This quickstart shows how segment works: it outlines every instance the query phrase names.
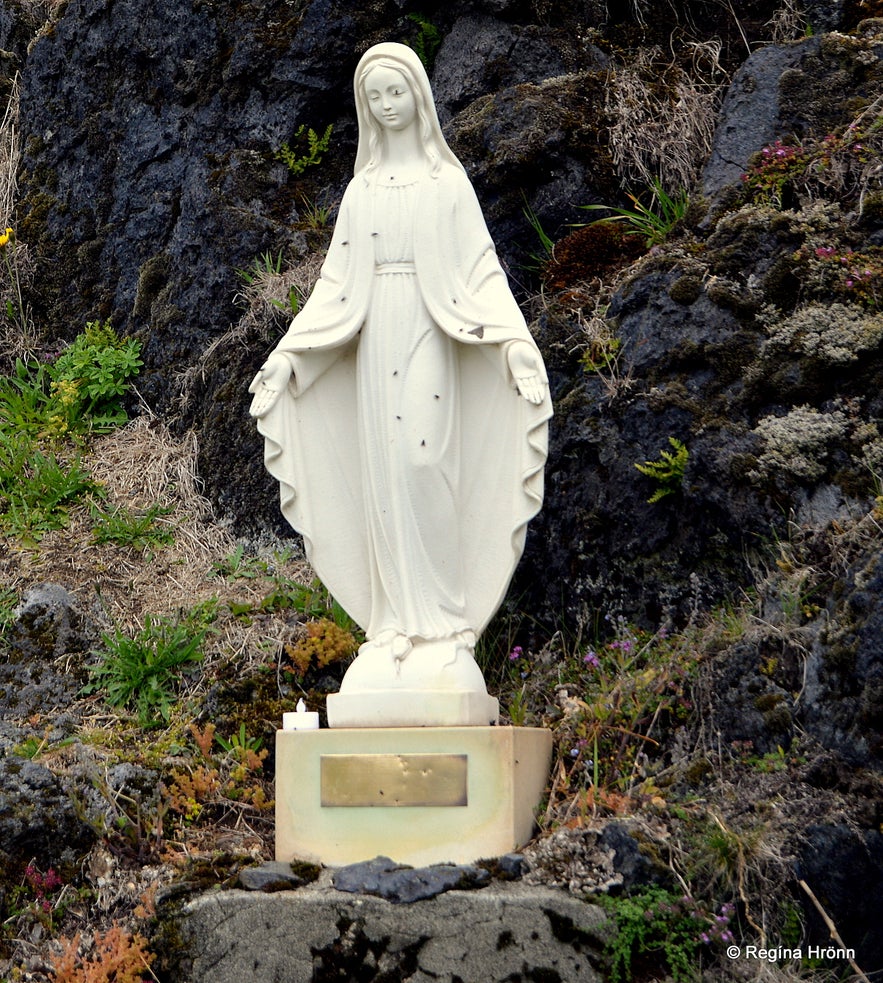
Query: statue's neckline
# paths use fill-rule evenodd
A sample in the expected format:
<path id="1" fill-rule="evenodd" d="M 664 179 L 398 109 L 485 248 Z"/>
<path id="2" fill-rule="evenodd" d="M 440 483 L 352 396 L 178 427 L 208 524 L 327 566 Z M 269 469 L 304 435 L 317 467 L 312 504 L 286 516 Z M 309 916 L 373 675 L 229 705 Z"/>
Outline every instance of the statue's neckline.
<path id="1" fill-rule="evenodd" d="M 426 173 L 425 166 L 405 161 L 397 165 L 380 167 L 375 173 L 374 180 L 378 187 L 404 187 L 419 183 L 424 177 Z"/>
<path id="2" fill-rule="evenodd" d="M 397 188 L 410 186 L 419 183 L 421 175 L 412 175 L 401 178 L 392 175 L 377 181 L 379 187 Z"/>

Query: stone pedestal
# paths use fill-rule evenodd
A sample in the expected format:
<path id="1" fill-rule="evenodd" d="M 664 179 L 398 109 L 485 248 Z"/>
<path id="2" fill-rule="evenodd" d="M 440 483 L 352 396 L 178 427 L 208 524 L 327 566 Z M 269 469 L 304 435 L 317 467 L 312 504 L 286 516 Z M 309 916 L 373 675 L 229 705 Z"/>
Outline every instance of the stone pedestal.
<path id="1" fill-rule="evenodd" d="M 464 863 L 511 852 L 532 836 L 535 810 L 545 790 L 552 752 L 552 733 L 539 728 L 471 727 L 341 729 L 310 731 L 278 731 L 276 737 L 276 860 L 300 859 L 337 867 L 383 855 L 413 867 L 443 862 Z"/>
<path id="2" fill-rule="evenodd" d="M 499 722 L 499 701 L 487 693 L 483 675 L 474 658 L 474 634 L 468 639 L 462 636 L 433 640 L 412 640 L 399 636 L 384 643 L 366 643 L 346 672 L 339 693 L 328 695 L 326 702 L 328 725 L 332 728 L 493 726 Z M 405 655 L 398 662 L 393 654 L 396 642 L 403 642 Z"/>
<path id="3" fill-rule="evenodd" d="M 594 967 L 600 963 L 608 928 L 602 911 L 561 891 L 515 883 L 495 883 L 481 890 L 451 892 L 412 904 L 396 904 L 370 895 L 348 894 L 332 889 L 329 878 L 299 890 L 270 893 L 236 890 L 210 891 L 182 905 L 179 898 L 158 902 L 159 930 L 153 937 L 163 978 L 182 983 L 265 983 L 313 983 L 317 980 L 383 979 L 412 981 L 510 983 L 515 980 L 554 981 L 561 983 L 601 983 L 601 975 Z"/>

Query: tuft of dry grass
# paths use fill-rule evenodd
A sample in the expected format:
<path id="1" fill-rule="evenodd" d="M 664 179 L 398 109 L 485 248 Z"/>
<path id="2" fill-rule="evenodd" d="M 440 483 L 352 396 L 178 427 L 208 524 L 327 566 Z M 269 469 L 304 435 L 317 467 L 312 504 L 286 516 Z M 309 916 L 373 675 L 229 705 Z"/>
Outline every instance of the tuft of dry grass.
<path id="1" fill-rule="evenodd" d="M 0 260 L 0 365 L 11 362 L 16 358 L 33 352 L 36 345 L 34 327 L 21 293 L 33 280 L 35 269 L 27 245 L 14 237 L 2 249 Z M 0 231 L 16 227 L 14 218 L 18 187 L 17 178 L 21 154 L 20 135 L 18 131 L 20 87 L 20 76 L 17 72 L 12 80 L 8 100 L 0 125 Z"/>
<path id="2" fill-rule="evenodd" d="M 804 38 L 810 25 L 800 0 L 785 0 L 766 24 L 770 29 L 772 44 L 779 44 Z"/>
<path id="3" fill-rule="evenodd" d="M 102 485 L 106 498 L 100 505 L 105 510 L 123 507 L 139 512 L 157 504 L 170 511 L 156 519 L 156 525 L 174 532 L 173 544 L 158 548 L 150 555 L 129 546 L 94 542 L 91 512 L 86 505 L 72 512 L 67 528 L 45 534 L 38 550 L 21 547 L 10 540 L 0 566 L 4 582 L 20 594 L 43 581 L 60 583 L 105 626 L 132 633 L 142 627 L 146 616 L 172 615 L 215 600 L 220 608 L 258 604 L 274 587 L 269 574 L 237 579 L 212 575 L 238 545 L 226 525 L 218 522 L 207 499 L 202 494 L 196 468 L 197 443 L 192 433 L 177 441 L 161 421 L 143 415 L 118 430 L 96 438 L 87 462 L 91 475 Z M 219 616 L 207 650 L 203 676 L 210 679 L 218 664 L 236 661 L 241 672 L 272 661 L 295 636 L 296 629 L 284 617 L 263 615 L 248 619 Z M 306 561 L 295 557 L 284 561 L 284 576 L 291 582 L 310 584 L 315 576 Z M 280 553 L 286 544 L 277 544 Z"/>
<path id="4" fill-rule="evenodd" d="M 309 295 L 319 275 L 324 257 L 324 250 L 311 251 L 290 268 L 274 269 L 256 267 L 248 272 L 236 300 L 245 309 L 238 322 L 212 341 L 194 364 L 178 375 L 176 381 L 180 394 L 180 404 L 185 407 L 191 398 L 198 379 L 204 381 L 208 372 L 234 348 L 243 347 L 253 350 L 260 345 L 268 347 L 275 344 L 287 327 L 292 315 L 288 306 L 292 291 L 300 301 Z"/>
<path id="5" fill-rule="evenodd" d="M 18 129 L 20 86 L 20 76 L 17 72 L 11 82 L 10 93 L 0 126 L 0 227 L 5 228 L 12 225 L 17 195 L 17 174 L 20 157 L 20 141 Z"/>
<path id="6" fill-rule="evenodd" d="M 666 64 L 660 48 L 640 49 L 633 63 L 609 73 L 605 110 L 611 120 L 610 143 L 617 172 L 624 183 L 650 186 L 656 177 L 670 194 L 692 186 L 711 150 L 716 118 L 717 101 L 723 86 L 719 61 L 720 49 L 707 45 L 693 45 L 693 73 L 689 74 L 673 62 Z"/>

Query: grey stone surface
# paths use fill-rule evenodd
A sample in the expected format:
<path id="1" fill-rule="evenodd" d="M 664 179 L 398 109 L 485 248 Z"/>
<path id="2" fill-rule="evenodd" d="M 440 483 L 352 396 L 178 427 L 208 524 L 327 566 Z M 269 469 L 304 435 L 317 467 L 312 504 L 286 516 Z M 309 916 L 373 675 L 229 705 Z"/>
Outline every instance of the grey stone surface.
<path id="1" fill-rule="evenodd" d="M 239 874 L 239 885 L 249 891 L 273 892 L 283 890 L 291 890 L 304 885 L 305 880 L 294 873 L 290 864 L 282 862 L 272 861 L 256 867 L 244 868 Z"/>
<path id="2" fill-rule="evenodd" d="M 806 55 L 818 49 L 818 38 L 812 38 L 804 43 L 786 46 L 769 46 L 753 53 L 735 75 L 721 108 L 721 121 L 715 133 L 712 152 L 703 174 L 703 193 L 710 198 L 727 185 L 739 182 L 751 155 L 789 131 L 780 116 L 778 81 L 784 72 L 797 66 Z"/>
<path id="3" fill-rule="evenodd" d="M 605 921 L 600 910 L 557 891 L 514 883 L 496 884 L 479 892 L 452 892 L 412 905 L 394 905 L 380 898 L 343 894 L 327 885 L 327 872 L 317 884 L 297 891 L 268 894 L 231 891 L 201 895 L 175 913 L 159 911 L 169 938 L 176 941 L 162 957 L 164 977 L 183 983 L 241 983 L 242 979 L 288 983 L 308 983 L 315 980 L 393 979 L 406 983 L 497 981 L 557 980 L 561 983 L 594 983 L 602 978 L 596 969 Z"/>
<path id="4" fill-rule="evenodd" d="M 433 88 L 441 121 L 445 122 L 475 99 L 504 87 L 522 82 L 534 82 L 565 73 L 567 68 L 562 57 L 540 32 L 515 27 L 488 16 L 466 16 L 458 19 L 440 47 L 433 75 Z"/>
<path id="5" fill-rule="evenodd" d="M 62 586 L 49 583 L 34 587 L 23 598 L 15 613 L 15 619 L 0 646 L 0 717 L 5 721 L 24 721 L 33 714 L 52 706 L 56 711 L 69 707 L 76 699 L 86 677 L 82 667 L 89 649 L 98 636 L 97 629 L 80 609 L 74 597 Z M 83 659 L 62 669 L 56 664 L 60 656 L 82 653 Z M 65 724 L 61 714 L 55 714 L 55 727 Z"/>
<path id="6" fill-rule="evenodd" d="M 26 858 L 36 857 L 44 868 L 65 861 L 69 862 L 89 848 L 94 840 L 94 831 L 82 821 L 72 800 L 60 781 L 40 763 L 10 754 L 0 759 L 0 853 L 24 862 Z"/>

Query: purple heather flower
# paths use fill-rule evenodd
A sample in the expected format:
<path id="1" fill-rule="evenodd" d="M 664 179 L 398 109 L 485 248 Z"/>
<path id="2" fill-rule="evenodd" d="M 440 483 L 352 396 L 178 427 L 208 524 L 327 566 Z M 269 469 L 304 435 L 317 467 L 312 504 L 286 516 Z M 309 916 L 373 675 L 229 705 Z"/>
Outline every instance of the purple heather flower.
<path id="1" fill-rule="evenodd" d="M 515 646 L 512 650 L 509 655 L 509 660 L 513 662 L 519 660 L 523 655 L 523 650 L 521 646 Z"/>
<path id="2" fill-rule="evenodd" d="M 590 649 L 586 653 L 583 658 L 583 661 L 594 668 L 599 667 L 600 661 L 596 652 Z"/>

